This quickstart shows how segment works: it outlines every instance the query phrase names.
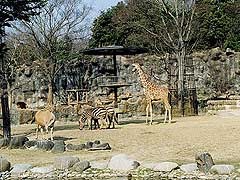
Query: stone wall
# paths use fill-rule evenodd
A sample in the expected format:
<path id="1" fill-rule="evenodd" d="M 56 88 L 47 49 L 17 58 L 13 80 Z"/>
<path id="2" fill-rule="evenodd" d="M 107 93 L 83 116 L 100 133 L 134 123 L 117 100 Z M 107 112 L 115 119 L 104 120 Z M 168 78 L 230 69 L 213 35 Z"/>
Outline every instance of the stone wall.
<path id="1" fill-rule="evenodd" d="M 240 57 L 240 53 L 229 51 L 231 50 L 223 51 L 218 48 L 216 48 L 209 51 L 195 53 L 191 55 L 194 64 L 196 84 L 199 100 L 205 100 L 207 99 L 230 96 L 236 95 L 240 89 L 238 77 L 240 73 L 239 65 Z M 93 57 L 91 61 L 86 64 L 82 60 L 79 64 L 72 67 L 66 67 L 61 71 L 56 79 L 56 83 L 54 88 L 55 92 L 55 104 L 67 104 L 67 96 L 66 89 L 72 89 L 87 88 L 90 90 L 89 94 L 89 98 L 93 103 L 96 97 L 113 100 L 113 95 L 111 90 L 107 88 L 103 88 L 99 87 L 99 77 L 113 75 L 113 64 L 111 58 L 98 56 L 100 57 Z M 131 63 L 136 62 L 141 64 L 146 72 L 151 76 L 153 81 L 160 85 L 167 86 L 168 75 L 165 70 L 166 66 L 164 57 L 148 56 L 137 56 L 130 59 L 118 56 L 117 60 L 118 68 L 118 76 L 122 77 L 126 84 L 131 85 L 124 87 L 118 89 L 120 111 L 125 113 L 130 112 L 144 114 L 146 105 L 143 94 L 143 90 L 137 73 L 133 73 Z M 16 113 L 16 106 L 17 102 L 25 102 L 30 109 L 42 108 L 46 105 L 47 93 L 48 89 L 46 79 L 44 75 L 38 72 L 32 70 L 27 65 L 26 68 L 17 74 L 15 81 L 11 89 L 13 89 L 10 96 L 11 100 L 10 106 Z M 226 83 L 228 85 L 227 90 L 220 91 L 216 91 L 216 82 L 222 82 L 223 90 Z M 162 109 L 162 105 L 155 104 L 155 108 L 160 113 Z"/>

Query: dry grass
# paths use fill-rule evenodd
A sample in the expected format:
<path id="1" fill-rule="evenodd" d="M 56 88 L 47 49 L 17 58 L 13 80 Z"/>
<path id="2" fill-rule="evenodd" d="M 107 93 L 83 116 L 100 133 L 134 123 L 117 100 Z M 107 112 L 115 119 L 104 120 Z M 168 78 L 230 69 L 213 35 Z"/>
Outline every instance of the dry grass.
<path id="1" fill-rule="evenodd" d="M 7 157 L 13 164 L 18 163 L 30 163 L 34 165 L 44 165 L 52 163 L 55 157 L 66 155 L 78 156 L 81 160 L 102 161 L 110 159 L 114 155 L 120 153 L 125 153 L 134 158 L 142 162 L 150 162 L 175 161 L 180 163 L 189 162 L 193 162 L 195 154 L 200 151 L 206 151 L 211 154 L 216 162 L 222 162 L 235 163 L 240 161 L 239 148 L 240 150 L 239 132 L 240 116 L 231 116 L 231 114 L 227 116 L 214 115 L 216 116 L 199 116 L 174 118 L 175 123 L 169 124 L 159 123 L 164 119 L 161 117 L 155 117 L 154 125 L 150 126 L 145 124 L 145 117 L 136 117 L 122 120 L 120 125 L 118 125 L 116 129 L 104 130 L 87 130 L 79 131 L 77 123 L 69 123 L 57 122 L 54 134 L 55 138 L 66 138 L 66 144 L 70 143 L 77 144 L 83 143 L 87 141 L 100 140 L 103 142 L 108 142 L 112 147 L 112 151 L 90 152 L 86 151 L 66 152 L 59 154 L 54 154 L 50 152 L 25 150 L 12 150 L 4 149 L 0 150 L 0 154 Z M 31 139 L 35 138 L 35 125 L 22 125 L 12 127 L 13 134 L 28 134 L 27 136 Z"/>

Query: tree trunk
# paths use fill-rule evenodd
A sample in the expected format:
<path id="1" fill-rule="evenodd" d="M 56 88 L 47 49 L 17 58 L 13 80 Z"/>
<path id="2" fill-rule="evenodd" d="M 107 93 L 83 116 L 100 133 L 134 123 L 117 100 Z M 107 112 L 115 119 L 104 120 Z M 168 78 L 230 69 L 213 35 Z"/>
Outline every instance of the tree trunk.
<path id="1" fill-rule="evenodd" d="M 11 134 L 10 117 L 9 106 L 8 102 L 8 98 L 7 83 L 5 77 L 2 81 L 2 91 L 1 100 L 2 110 L 3 126 L 3 133 L 4 139 L 8 139 L 9 142 L 11 138 Z"/>
<path id="2" fill-rule="evenodd" d="M 9 83 L 7 83 L 8 92 L 9 106 L 10 111 L 12 109 L 13 101 L 13 91 L 12 91 Z"/>
<path id="3" fill-rule="evenodd" d="M 178 52 L 177 51 L 176 57 L 177 55 L 178 65 L 178 105 L 180 112 L 182 115 L 183 117 L 184 115 L 184 70 L 185 66 L 184 68 L 185 54 L 185 50 L 183 47 L 182 50 Z"/>
<path id="4" fill-rule="evenodd" d="M 10 120 L 10 116 L 8 100 L 8 96 L 7 81 L 5 75 L 5 71 L 6 71 L 5 67 L 5 63 L 4 54 L 5 53 L 4 48 L 5 47 L 4 43 L 4 39 L 5 29 L 4 29 L 2 24 L 1 25 L 2 29 L 1 27 L 2 34 L 0 34 L 0 57 L 1 69 L 0 67 L 1 72 L 0 73 L 2 81 L 1 82 L 2 89 L 1 100 L 2 110 L 3 128 L 3 135 L 4 139 L 7 139 L 8 141 L 9 142 L 11 138 L 11 131 Z M 3 22 L 0 22 L 1 23 Z"/>

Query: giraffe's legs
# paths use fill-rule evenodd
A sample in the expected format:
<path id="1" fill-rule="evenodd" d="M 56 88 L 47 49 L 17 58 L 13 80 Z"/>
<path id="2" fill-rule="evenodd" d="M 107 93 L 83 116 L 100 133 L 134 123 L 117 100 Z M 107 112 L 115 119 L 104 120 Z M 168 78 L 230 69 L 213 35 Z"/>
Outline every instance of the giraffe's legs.
<path id="1" fill-rule="evenodd" d="M 167 118 L 167 112 L 169 116 L 169 123 L 171 123 L 171 107 L 169 103 L 170 102 L 165 102 L 165 117 L 164 124 L 166 122 Z"/>
<path id="2" fill-rule="evenodd" d="M 149 103 L 147 103 L 146 112 L 146 124 L 148 124 L 148 117 L 149 107 Z"/>
<path id="3" fill-rule="evenodd" d="M 150 101 L 150 112 L 151 118 L 150 125 L 152 125 L 153 118 L 152 109 L 152 103 Z"/>
<path id="4" fill-rule="evenodd" d="M 167 109 L 165 106 L 165 116 L 164 123 L 166 123 L 168 110 Z"/>
<path id="5" fill-rule="evenodd" d="M 169 113 L 169 122 L 170 124 L 172 119 L 171 114 L 171 109 L 172 108 L 168 109 Z"/>

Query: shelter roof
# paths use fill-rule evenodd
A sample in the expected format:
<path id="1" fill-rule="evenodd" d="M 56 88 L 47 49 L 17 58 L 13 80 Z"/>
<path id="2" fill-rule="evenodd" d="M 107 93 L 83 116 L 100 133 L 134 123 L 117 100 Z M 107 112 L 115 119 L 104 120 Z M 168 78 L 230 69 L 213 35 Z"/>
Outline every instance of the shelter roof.
<path id="1" fill-rule="evenodd" d="M 80 52 L 86 55 L 132 55 L 146 53 L 148 52 L 147 49 L 143 48 L 130 47 L 116 46 L 108 46 L 104 47 L 88 49 L 87 49 Z"/>

